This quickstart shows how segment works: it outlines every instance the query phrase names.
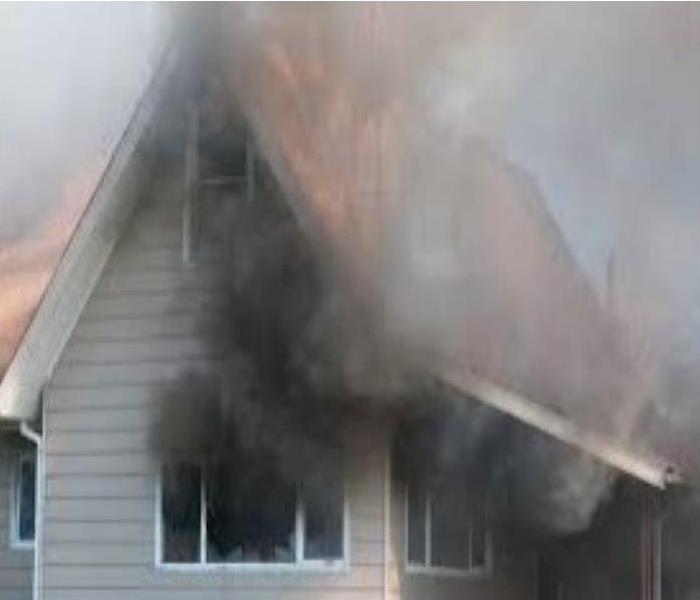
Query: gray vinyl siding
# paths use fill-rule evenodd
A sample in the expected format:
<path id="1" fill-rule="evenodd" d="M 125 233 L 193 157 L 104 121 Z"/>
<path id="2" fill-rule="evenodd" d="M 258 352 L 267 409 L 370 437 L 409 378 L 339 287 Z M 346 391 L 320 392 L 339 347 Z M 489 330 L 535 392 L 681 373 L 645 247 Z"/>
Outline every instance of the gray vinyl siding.
<path id="1" fill-rule="evenodd" d="M 10 534 L 10 517 L 13 473 L 18 450 L 18 442 L 9 438 L 16 437 L 8 433 L 0 432 L 0 600 L 30 600 L 32 596 L 32 578 L 34 558 L 34 554 L 32 550 L 12 548 Z"/>
<path id="2" fill-rule="evenodd" d="M 258 600 L 372 600 L 382 598 L 384 581 L 383 507 L 386 437 L 380 429 L 363 426 L 352 432 L 346 460 L 350 535 L 350 562 L 346 570 L 306 573 L 176 572 L 155 568 L 155 484 L 158 465 L 149 451 L 149 428 L 156 415 L 157 391 L 189 367 L 206 369 L 214 358 L 200 339 L 201 316 L 221 302 L 213 277 L 216 254 L 204 248 L 197 266 L 185 266 L 182 262 L 180 177 L 174 177 L 140 207 L 126 230 L 84 310 L 47 387 L 44 399 L 45 461 L 46 470 L 42 556 L 43 591 L 45 600 L 156 600 L 246 598 Z"/>
<path id="3" fill-rule="evenodd" d="M 350 535 L 350 567 L 338 572 L 174 572 L 155 567 L 155 484 L 158 467 L 149 449 L 149 430 L 156 415 L 157 392 L 188 368 L 207 369 L 215 359 L 200 337 L 202 315 L 220 306 L 221 297 L 215 277 L 216 253 L 204 247 L 197 266 L 183 265 L 181 242 L 181 198 L 177 177 L 164 184 L 138 210 L 124 234 L 84 310 L 47 387 L 44 399 L 45 465 L 46 470 L 42 554 L 42 582 L 45 600 L 208 600 L 234 598 L 257 600 L 377 600 L 385 598 L 413 600 L 516 599 L 534 598 L 532 569 L 527 561 L 517 561 L 517 567 L 488 579 L 443 578 L 403 574 L 403 498 L 400 486 L 386 477 L 389 437 L 386 429 L 364 425 L 350 431 L 346 461 Z M 385 547 L 386 498 L 391 498 L 391 543 Z"/>

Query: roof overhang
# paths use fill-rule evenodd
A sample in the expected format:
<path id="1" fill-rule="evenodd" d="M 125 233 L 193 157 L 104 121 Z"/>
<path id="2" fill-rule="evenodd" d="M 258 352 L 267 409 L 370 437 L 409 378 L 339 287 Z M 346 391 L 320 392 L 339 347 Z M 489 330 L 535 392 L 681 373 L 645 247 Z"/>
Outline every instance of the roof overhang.
<path id="1" fill-rule="evenodd" d="M 598 432 L 581 426 L 570 419 L 512 391 L 503 388 L 492 382 L 472 375 L 465 370 L 453 367 L 440 370 L 439 377 L 449 386 L 558 440 L 585 453 L 606 465 L 659 489 L 666 489 L 669 485 L 681 483 L 681 475 L 679 469 L 670 462 L 659 458 L 646 456 L 634 451 L 613 439 Z"/>

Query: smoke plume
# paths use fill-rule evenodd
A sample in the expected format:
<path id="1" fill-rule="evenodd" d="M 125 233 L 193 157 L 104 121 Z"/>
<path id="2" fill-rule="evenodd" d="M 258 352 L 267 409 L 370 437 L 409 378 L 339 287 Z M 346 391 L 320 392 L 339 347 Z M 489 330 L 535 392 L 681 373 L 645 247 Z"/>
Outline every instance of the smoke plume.
<path id="1" fill-rule="evenodd" d="M 247 397 L 286 398 L 277 413 L 318 433 L 328 430 L 316 424 L 329 400 L 355 411 L 361 400 L 422 395 L 424 377 L 448 363 L 488 378 L 629 445 L 649 452 L 650 438 L 640 436 L 645 421 L 680 409 L 655 401 L 667 397 L 665 380 L 676 364 L 671 348 L 688 364 L 698 349 L 678 344 L 678 334 L 696 323 L 689 311 L 699 292 L 689 272 L 697 244 L 691 191 L 697 188 L 696 150 L 700 138 L 698 70 L 682 56 L 697 56 L 700 22 L 697 7 L 583 7 L 481 6 L 434 8 L 374 5 L 289 7 L 276 5 L 227 7 L 201 15 L 211 54 L 228 87 L 231 106 L 243 112 L 300 228 L 290 239 L 286 227 L 259 215 L 264 232 L 243 218 L 244 227 L 229 233 L 247 249 L 263 245 L 254 262 L 238 265 L 233 297 L 229 372 L 239 381 L 256 381 Z M 519 489 L 547 491 L 541 511 L 554 527 L 566 530 L 584 528 L 613 476 L 591 460 L 532 435 L 517 439 L 506 471 L 523 481 Z M 487 420 L 474 438 L 483 440 L 501 430 Z M 267 302 L 285 292 L 283 306 Z M 272 381 L 273 389 L 255 389 L 261 381 Z M 303 395 L 309 410 L 294 409 Z M 458 448 L 461 432 L 447 436 Z M 242 247 L 231 256 L 250 256 Z M 274 433 L 288 431 L 286 421 Z"/>

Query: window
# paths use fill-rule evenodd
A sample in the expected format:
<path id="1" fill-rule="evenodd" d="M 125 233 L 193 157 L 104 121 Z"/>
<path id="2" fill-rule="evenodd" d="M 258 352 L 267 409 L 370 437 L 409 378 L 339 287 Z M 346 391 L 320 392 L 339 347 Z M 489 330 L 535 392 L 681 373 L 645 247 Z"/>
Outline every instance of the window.
<path id="1" fill-rule="evenodd" d="M 225 223 L 221 219 L 230 209 L 227 204 L 234 200 L 253 201 L 255 196 L 256 170 L 256 153 L 252 137 L 245 123 L 240 117 L 226 114 L 226 100 L 214 93 L 207 96 L 200 104 L 194 104 L 188 107 L 185 145 L 184 168 L 185 197 L 182 226 L 183 258 L 186 264 L 195 264 L 205 243 L 214 241 L 225 232 Z"/>
<path id="2" fill-rule="evenodd" d="M 482 502 L 470 502 L 466 488 L 453 483 L 428 490 L 422 485 L 410 485 L 407 492 L 406 529 L 406 554 L 407 570 L 417 572 L 431 572 L 449 574 L 464 574 L 487 571 L 489 564 L 489 536 L 486 524 L 485 510 Z"/>
<path id="3" fill-rule="evenodd" d="M 13 481 L 13 496 L 11 504 L 11 545 L 16 548 L 32 548 L 34 543 L 35 531 L 36 472 L 36 456 L 34 452 L 28 451 L 19 454 L 15 465 Z"/>
<path id="4" fill-rule="evenodd" d="M 223 465 L 202 467 L 190 463 L 164 466 L 160 480 L 158 553 L 157 562 L 164 565 L 215 566 L 341 566 L 346 556 L 345 505 L 342 480 L 338 472 L 324 474 L 322 488 L 290 484 L 264 469 L 254 470 Z"/>

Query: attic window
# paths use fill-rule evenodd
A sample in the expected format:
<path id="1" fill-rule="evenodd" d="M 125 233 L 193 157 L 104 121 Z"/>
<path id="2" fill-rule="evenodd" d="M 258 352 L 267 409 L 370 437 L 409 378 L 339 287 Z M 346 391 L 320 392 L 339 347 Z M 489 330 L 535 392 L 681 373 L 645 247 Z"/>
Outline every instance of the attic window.
<path id="1" fill-rule="evenodd" d="M 19 454 L 15 466 L 13 481 L 13 495 L 11 505 L 11 545 L 15 548 L 33 548 L 35 533 L 36 470 L 36 453 L 28 450 Z"/>
<path id="2" fill-rule="evenodd" d="M 302 485 L 292 485 L 267 472 L 252 472 L 227 466 L 208 466 L 204 469 L 196 464 L 165 465 L 161 476 L 159 510 L 158 563 L 164 566 L 180 565 L 194 567 L 219 566 L 241 567 L 268 566 L 289 568 L 299 566 L 338 566 L 345 560 L 345 505 L 342 481 L 337 472 L 323 475 L 323 493 L 313 493 Z"/>
<path id="3" fill-rule="evenodd" d="M 230 117 L 219 107 L 213 107 L 204 99 L 200 104 L 193 104 L 187 111 L 184 176 L 185 196 L 183 211 L 183 259 L 188 264 L 196 264 L 201 246 L 216 235 L 216 229 L 222 209 L 222 204 L 233 197 L 253 202 L 255 194 L 255 172 L 256 162 L 254 145 L 248 127 L 242 119 Z"/>
<path id="4" fill-rule="evenodd" d="M 451 482 L 429 489 L 419 484 L 410 485 L 408 489 L 406 515 L 406 553 L 407 571 L 440 574 L 466 574 L 487 572 L 489 564 L 489 536 L 486 524 L 485 509 L 482 502 L 470 501 L 465 487 Z"/>

